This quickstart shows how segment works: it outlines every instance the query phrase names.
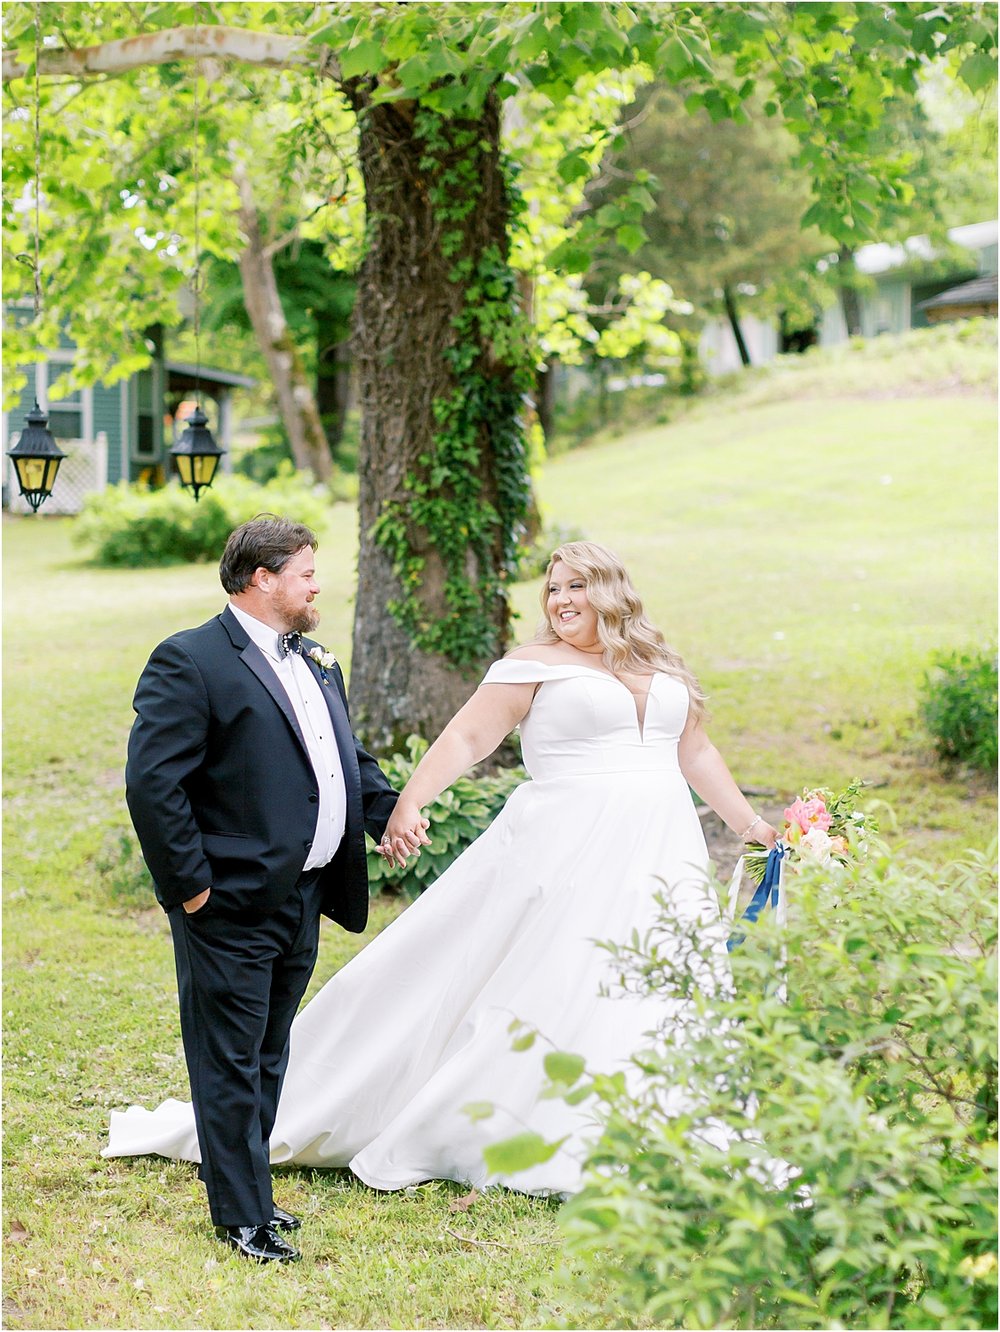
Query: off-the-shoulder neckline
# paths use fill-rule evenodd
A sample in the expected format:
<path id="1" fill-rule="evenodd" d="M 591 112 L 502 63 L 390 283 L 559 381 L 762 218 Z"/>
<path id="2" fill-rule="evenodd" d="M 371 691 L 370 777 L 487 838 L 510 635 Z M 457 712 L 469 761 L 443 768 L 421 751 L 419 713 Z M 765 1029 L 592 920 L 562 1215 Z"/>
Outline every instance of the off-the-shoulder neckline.
<path id="1" fill-rule="evenodd" d="M 547 669 L 563 669 L 583 671 L 605 677 L 621 685 L 622 681 L 614 673 L 597 667 L 592 667 L 579 663 L 571 663 L 567 662 L 555 663 L 544 662 L 538 659 L 522 657 L 515 658 L 507 657 L 499 659 L 492 665 L 520 664 Z M 652 677 L 660 675 L 671 677 L 669 672 L 660 670 L 647 673 Z"/>
<path id="2" fill-rule="evenodd" d="M 633 699 L 636 726 L 640 743 L 645 743 L 645 729 L 646 709 L 645 705 L 640 717 L 639 708 L 640 700 L 619 677 L 608 671 L 576 663 L 547 663 L 530 658 L 505 658 L 493 665 L 515 664 L 523 663 L 526 667 L 591 674 L 609 680 L 620 688 L 625 689 Z M 642 699 L 643 703 L 647 705 L 656 679 L 662 676 L 669 679 L 676 678 L 663 671 L 654 671 L 649 674 L 649 684 Z"/>

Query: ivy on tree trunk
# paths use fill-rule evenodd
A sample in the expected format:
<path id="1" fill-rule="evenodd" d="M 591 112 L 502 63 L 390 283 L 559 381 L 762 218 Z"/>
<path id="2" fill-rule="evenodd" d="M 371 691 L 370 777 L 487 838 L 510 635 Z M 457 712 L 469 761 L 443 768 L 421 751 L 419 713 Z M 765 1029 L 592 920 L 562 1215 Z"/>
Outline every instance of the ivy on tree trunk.
<path id="1" fill-rule="evenodd" d="M 468 696 L 485 665 L 507 647 L 510 616 L 506 593 L 529 495 L 520 408 L 531 374 L 528 339 L 519 313 L 516 280 L 506 261 L 513 200 L 501 159 L 499 103 L 491 93 L 476 119 L 445 118 L 413 102 L 371 103 L 359 84 L 350 93 L 359 118 L 361 166 L 367 193 L 367 249 L 358 284 L 353 341 L 362 415 L 359 458 L 361 535 L 352 666 L 351 710 L 370 742 L 379 748 L 398 743 L 411 732 L 435 736 Z"/>

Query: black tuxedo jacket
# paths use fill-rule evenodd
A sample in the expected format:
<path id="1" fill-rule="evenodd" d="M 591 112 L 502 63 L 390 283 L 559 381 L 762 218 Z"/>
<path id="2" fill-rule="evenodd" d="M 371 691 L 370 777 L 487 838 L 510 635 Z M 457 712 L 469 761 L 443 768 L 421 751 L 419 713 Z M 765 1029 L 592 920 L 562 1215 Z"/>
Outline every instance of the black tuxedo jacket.
<path id="1" fill-rule="evenodd" d="M 156 647 L 137 685 L 133 705 L 137 715 L 130 735 L 126 773 L 126 801 L 161 904 L 167 911 L 211 886 L 215 909 L 239 919 L 260 920 L 279 907 L 294 886 L 304 866 L 315 829 L 318 804 L 318 785 L 293 708 L 266 659 L 228 608 L 203 626 L 175 634 Z M 323 686 L 344 773 L 347 798 L 346 832 L 335 857 L 322 871 L 323 911 L 347 929 L 358 933 L 364 929 L 369 908 L 364 831 L 379 839 L 398 798 L 376 763 L 352 733 L 342 673 L 337 665 L 323 672 L 310 660 L 310 669 L 326 677 Z"/>

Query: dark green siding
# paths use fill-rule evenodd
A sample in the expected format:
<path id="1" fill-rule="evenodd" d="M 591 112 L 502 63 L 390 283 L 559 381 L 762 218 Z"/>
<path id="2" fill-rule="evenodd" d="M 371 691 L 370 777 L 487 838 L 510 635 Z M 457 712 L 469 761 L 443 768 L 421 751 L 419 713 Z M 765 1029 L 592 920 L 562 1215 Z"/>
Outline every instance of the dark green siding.
<path id="1" fill-rule="evenodd" d="M 93 424 L 95 435 L 102 430 L 106 433 L 108 444 L 108 484 L 115 484 L 122 479 L 122 453 L 121 398 L 124 386 L 120 383 L 109 387 L 98 384 L 93 387 Z"/>

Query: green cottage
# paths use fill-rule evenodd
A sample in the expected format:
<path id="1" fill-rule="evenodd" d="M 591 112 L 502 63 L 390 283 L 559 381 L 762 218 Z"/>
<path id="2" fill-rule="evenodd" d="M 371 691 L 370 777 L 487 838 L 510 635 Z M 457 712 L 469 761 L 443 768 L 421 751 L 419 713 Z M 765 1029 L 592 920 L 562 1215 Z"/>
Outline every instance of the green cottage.
<path id="1" fill-rule="evenodd" d="M 145 337 L 153 359 L 147 367 L 110 385 L 98 384 L 49 400 L 50 390 L 72 365 L 76 348 L 64 332 L 57 349 L 42 352 L 36 364 L 20 367 L 28 378 L 15 405 L 2 413 L 4 450 L 14 445 L 36 398 L 49 417 L 48 428 L 66 454 L 51 497 L 46 503 L 44 513 L 65 515 L 80 512 L 86 494 L 123 481 L 156 487 L 175 474 L 169 451 L 192 409 L 196 387 L 200 383 L 204 409 L 217 442 L 226 452 L 221 465 L 226 470 L 233 433 L 232 395 L 236 389 L 252 387 L 256 381 L 252 377 L 203 366 L 197 374 L 195 365 L 166 359 L 162 328 L 149 328 Z M 3 507 L 13 513 L 27 513 L 10 460 L 5 458 L 3 477 Z M 19 321 L 31 318 L 31 303 L 21 302 L 7 306 L 7 317 Z"/>

